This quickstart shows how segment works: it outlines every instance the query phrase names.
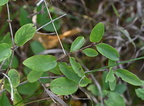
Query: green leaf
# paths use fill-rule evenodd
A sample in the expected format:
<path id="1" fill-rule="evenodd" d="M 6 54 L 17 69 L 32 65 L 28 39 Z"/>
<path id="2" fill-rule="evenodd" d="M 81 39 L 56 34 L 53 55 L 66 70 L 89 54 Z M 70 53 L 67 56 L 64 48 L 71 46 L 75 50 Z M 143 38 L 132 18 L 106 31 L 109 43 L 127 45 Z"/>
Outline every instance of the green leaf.
<path id="1" fill-rule="evenodd" d="M 19 63 L 18 59 L 14 54 L 13 59 L 11 59 L 11 57 L 6 60 L 2 67 L 2 69 L 7 69 L 8 68 L 11 61 L 12 60 L 12 63 L 11 68 L 17 68 L 19 64 Z"/>
<path id="2" fill-rule="evenodd" d="M 135 90 L 137 96 L 143 100 L 144 100 L 144 88 L 139 88 Z"/>
<path id="3" fill-rule="evenodd" d="M 0 44 L 0 62 L 10 57 L 12 52 L 12 51 L 9 46 L 9 45 L 5 43 L 1 43 L 3 44 Z"/>
<path id="4" fill-rule="evenodd" d="M 134 74 L 128 71 L 129 70 L 121 69 L 117 69 L 116 71 L 115 69 L 115 74 L 119 77 L 123 78 L 121 79 L 133 85 L 138 86 L 142 85 L 142 81 Z"/>
<path id="5" fill-rule="evenodd" d="M 116 61 L 110 60 L 109 58 L 108 62 L 108 66 L 110 66 L 116 64 Z M 110 68 L 111 70 L 111 67 Z"/>
<path id="6" fill-rule="evenodd" d="M 45 50 L 45 49 L 41 43 L 37 41 L 32 41 L 30 44 L 30 46 L 32 50 L 32 51 L 34 54 L 38 54 L 43 51 Z"/>
<path id="7" fill-rule="evenodd" d="M 125 106 L 125 104 L 124 100 L 120 95 L 120 94 L 114 92 L 110 92 L 108 96 L 108 100 L 106 100 L 104 101 L 106 105 L 107 106 Z"/>
<path id="8" fill-rule="evenodd" d="M 9 0 L 0 0 L 0 6 L 4 5 L 9 2 L 7 1 Z"/>
<path id="9" fill-rule="evenodd" d="M 73 69 L 75 73 L 77 73 L 79 77 L 83 77 L 84 75 L 84 71 L 80 64 L 76 62 L 75 58 L 71 57 L 70 58 L 70 63 L 72 67 L 72 69 Z"/>
<path id="10" fill-rule="evenodd" d="M 120 16 L 115 6 L 114 5 L 113 3 L 112 5 L 112 9 L 113 7 L 114 13 L 115 13 L 117 17 L 121 17 Z"/>
<path id="11" fill-rule="evenodd" d="M 37 14 L 37 24 L 40 26 L 44 25 L 49 22 L 51 21 L 49 17 L 48 18 L 47 9 L 42 7 L 44 6 L 42 4 L 39 6 L 37 6 L 37 11 L 39 11 L 43 10 L 43 13 L 39 14 Z M 42 28 L 43 29 L 46 31 L 51 32 L 55 31 L 53 27 L 52 23 L 49 24 Z M 59 19 L 55 21 L 54 22 L 56 29 L 57 30 L 59 30 L 62 24 L 61 21 L 61 19 Z M 54 13 L 52 16 L 53 19 L 57 18 L 58 16 Z M 48 8 L 51 9 L 52 9 L 52 7 Z"/>
<path id="12" fill-rule="evenodd" d="M 133 40 L 130 35 L 128 31 L 125 29 L 121 27 L 117 28 L 128 38 L 129 42 L 131 42 L 132 43 L 134 47 L 136 47 L 135 42 L 134 44 Z"/>
<path id="13" fill-rule="evenodd" d="M 0 42 L 1 43 L 5 43 L 9 45 L 9 47 L 12 47 L 12 42 L 9 31 L 5 36 L 4 34 L 4 36 Z"/>
<path id="14" fill-rule="evenodd" d="M 109 71 L 106 77 L 106 84 L 109 80 L 109 82 L 113 82 L 115 79 L 114 73 L 113 70 L 109 70 Z"/>
<path id="15" fill-rule="evenodd" d="M 20 19 L 19 23 L 20 21 L 20 26 L 22 26 L 31 22 L 31 20 L 32 19 L 28 18 L 28 13 L 24 8 L 23 6 L 20 10 Z"/>
<path id="16" fill-rule="evenodd" d="M 106 77 L 108 73 L 107 71 L 104 71 L 102 75 L 102 86 L 104 90 L 108 90 L 109 89 L 109 85 L 110 84 L 106 83 Z"/>
<path id="17" fill-rule="evenodd" d="M 79 49 L 84 45 L 85 41 L 84 37 L 80 36 L 76 38 L 72 44 L 70 50 L 70 52 L 73 52 Z"/>
<path id="18" fill-rule="evenodd" d="M 117 84 L 115 88 L 114 92 L 116 92 L 120 94 L 123 94 L 127 89 L 126 84 Z"/>
<path id="19" fill-rule="evenodd" d="M 33 70 L 28 74 L 27 78 L 30 83 L 32 83 L 36 81 L 42 76 L 43 72 L 44 71 L 37 71 Z"/>
<path id="20" fill-rule="evenodd" d="M 34 93 L 39 87 L 39 83 L 38 82 L 30 83 L 29 82 L 24 84 L 23 84 L 19 86 L 18 85 L 18 89 L 17 87 L 19 93 L 21 94 L 30 96 L 30 95 L 34 94 Z"/>
<path id="21" fill-rule="evenodd" d="M 23 70 L 23 71 L 26 76 L 33 70 L 27 67 L 24 67 Z"/>
<path id="22" fill-rule="evenodd" d="M 44 84 L 50 83 L 51 81 L 51 79 L 45 78 L 40 78 L 40 81 Z M 44 72 L 41 77 L 48 77 L 50 75 L 46 72 Z"/>
<path id="23" fill-rule="evenodd" d="M 14 102 L 13 100 L 14 106 L 24 106 L 23 101 L 22 103 L 23 100 L 19 93 L 17 91 L 17 89 L 14 93 Z"/>
<path id="24" fill-rule="evenodd" d="M 85 76 L 80 80 L 79 86 L 83 87 L 87 86 L 90 82 L 91 84 L 91 80 L 89 79 Z"/>
<path id="25" fill-rule="evenodd" d="M 58 78 L 54 80 L 50 83 L 50 88 L 53 93 L 60 95 L 67 95 L 72 94 L 77 91 L 78 87 L 77 83 L 73 81 L 68 79 L 69 78 L 62 77 L 60 78 Z"/>
<path id="26" fill-rule="evenodd" d="M 109 83 L 110 90 L 113 91 L 115 89 L 116 85 L 116 78 L 114 81 L 110 82 Z"/>
<path id="27" fill-rule="evenodd" d="M 18 71 L 14 69 L 10 69 L 8 73 L 8 75 L 12 83 L 13 87 L 17 87 L 19 85 L 20 81 L 20 76 L 18 72 L 16 72 Z"/>
<path id="28" fill-rule="evenodd" d="M 111 66 L 108 73 L 106 76 L 106 82 L 110 83 L 109 84 L 110 90 L 113 91 L 115 89 L 116 85 L 116 79 L 114 75 L 114 73 Z M 108 64 L 108 65 L 112 65 L 116 63 L 115 61 L 109 59 Z"/>
<path id="29" fill-rule="evenodd" d="M 23 63 L 24 65 L 31 69 L 38 71 L 41 71 L 39 72 L 44 71 L 42 72 L 48 71 L 53 68 L 57 65 L 56 58 L 54 56 L 48 55 L 37 55 L 33 56 L 29 58 L 26 59 Z"/>
<path id="30" fill-rule="evenodd" d="M 5 93 L 4 91 L 0 97 L 0 106 L 12 106 L 10 103 L 10 102 L 6 95 L 6 91 Z"/>
<path id="31" fill-rule="evenodd" d="M 11 91 L 10 84 L 7 78 L 6 80 L 5 78 L 4 83 L 4 87 L 10 94 Z"/>
<path id="32" fill-rule="evenodd" d="M 97 24 L 92 30 L 90 36 L 90 41 L 92 42 L 96 42 L 96 43 L 100 41 L 101 40 L 103 35 L 104 35 L 104 24 L 100 22 L 100 23 Z"/>
<path id="33" fill-rule="evenodd" d="M 98 55 L 98 53 L 95 49 L 89 48 L 84 49 L 83 51 L 86 55 L 90 57 L 94 57 Z"/>
<path id="34" fill-rule="evenodd" d="M 108 58 L 109 59 L 116 61 L 119 60 L 119 56 L 120 58 L 118 51 L 111 46 L 107 44 L 103 43 L 100 43 L 96 45 L 97 50 L 104 56 Z"/>
<path id="35" fill-rule="evenodd" d="M 92 94 L 96 96 L 99 96 L 100 94 L 98 89 L 97 86 L 96 86 L 93 84 L 90 85 L 86 88 L 90 91 L 91 91 Z"/>
<path id="36" fill-rule="evenodd" d="M 36 31 L 36 29 L 33 24 L 25 24 L 27 25 L 23 25 L 20 29 L 19 28 L 15 35 L 14 42 L 15 40 L 15 42 L 18 46 L 22 46 L 23 45 L 33 37 Z"/>
<path id="37" fill-rule="evenodd" d="M 69 66 L 65 63 L 59 63 L 59 67 L 61 72 L 69 79 L 76 82 L 78 84 L 81 78 L 74 72 L 71 66 Z"/>
<path id="38" fill-rule="evenodd" d="M 57 66 L 49 71 L 50 72 L 57 75 L 61 75 L 62 74 L 59 68 L 59 67 L 58 63 Z"/>

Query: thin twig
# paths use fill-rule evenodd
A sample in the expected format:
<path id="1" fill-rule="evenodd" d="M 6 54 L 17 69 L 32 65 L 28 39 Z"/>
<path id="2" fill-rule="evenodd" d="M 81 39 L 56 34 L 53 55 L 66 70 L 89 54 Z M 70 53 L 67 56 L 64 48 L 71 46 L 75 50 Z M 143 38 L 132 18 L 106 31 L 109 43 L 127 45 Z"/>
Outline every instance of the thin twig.
<path id="1" fill-rule="evenodd" d="M 85 89 L 81 87 L 79 87 L 80 90 L 84 92 L 91 101 L 93 103 L 94 101 L 97 105 L 98 104 L 98 100 Z"/>
<path id="2" fill-rule="evenodd" d="M 38 31 L 44 27 L 48 25 L 61 18 L 65 16 L 67 14 L 64 14 L 54 19 L 42 26 L 35 31 Z"/>
<path id="3" fill-rule="evenodd" d="M 10 17 L 10 15 L 9 4 L 7 2 L 7 9 L 8 17 L 8 21 L 7 19 L 9 26 L 11 35 L 12 45 L 13 48 L 15 47 L 14 38 L 12 27 L 11 23 L 12 21 Z M 10 63 L 9 66 L 11 68 L 12 63 L 14 55 L 14 49 L 12 52 Z"/>
<path id="4" fill-rule="evenodd" d="M 3 60 L 0 66 L 0 70 L 6 61 L 5 59 L 4 62 Z"/>
<path id="5" fill-rule="evenodd" d="M 63 45 L 60 39 L 59 35 L 57 31 L 54 23 L 52 17 L 48 8 L 47 2 L 44 0 L 45 5 L 49 16 L 51 21 L 52 21 L 52 24 L 56 34 L 58 38 L 60 44 L 62 48 L 65 55 L 66 55 L 66 53 L 64 49 Z"/>
<path id="6" fill-rule="evenodd" d="M 90 95 L 90 93 L 86 93 L 88 94 L 88 97 L 89 95 L 91 99 L 89 100 L 93 99 L 93 100 L 97 105 L 98 101 L 93 95 Z M 80 61 L 82 60 L 78 59 L 77 60 L 82 66 L 85 70 L 90 70 Z M 99 84 L 98 81 L 97 83 Z M 82 90 L 82 89 L 81 88 L 81 90 Z M 85 91 L 85 90 L 84 89 L 84 91 Z"/>
<path id="7" fill-rule="evenodd" d="M 69 95 L 75 100 L 85 100 L 83 101 L 87 100 L 90 100 L 90 98 L 79 98 L 72 95 Z"/>
<path id="8" fill-rule="evenodd" d="M 93 74 L 90 74 L 91 77 L 94 83 L 97 87 L 99 91 L 100 94 L 101 106 L 104 106 L 102 95 L 102 90 L 100 85 L 96 79 L 95 78 Z"/>
<path id="9" fill-rule="evenodd" d="M 56 95 L 54 94 L 46 88 L 44 84 L 39 80 L 39 81 L 46 92 L 56 104 L 55 100 L 59 102 L 61 104 L 63 105 L 61 106 L 68 106 L 63 100 Z"/>
<path id="10" fill-rule="evenodd" d="M 45 50 L 39 53 L 38 55 L 42 55 L 52 53 L 63 53 L 63 50 L 61 49 L 47 49 L 49 50 Z"/>
<path id="11" fill-rule="evenodd" d="M 59 78 L 63 76 L 50 76 L 48 77 L 40 77 L 40 79 L 48 79 Z M 22 82 L 17 86 L 20 86 L 24 84 L 29 83 L 28 81 L 24 81 Z M 2 89 L 0 92 L 0 94 L 6 90 L 7 89 Z"/>
<path id="12" fill-rule="evenodd" d="M 95 45 L 95 43 L 91 43 L 91 44 L 84 47 L 76 51 L 69 53 L 65 55 L 65 54 L 58 58 L 57 60 L 61 60 L 61 59 L 71 55 L 81 51 L 87 48 L 91 47 Z"/>
<path id="13" fill-rule="evenodd" d="M 41 0 L 35 5 L 38 6 L 45 0 Z"/>
<path id="14" fill-rule="evenodd" d="M 40 79 L 53 79 L 62 77 L 64 76 L 51 76 L 47 77 L 40 77 Z"/>
<path id="15" fill-rule="evenodd" d="M 9 25 L 11 36 L 13 46 L 13 48 L 15 44 L 14 43 L 14 39 L 12 27 L 11 23 L 12 21 L 10 17 L 10 12 L 8 2 L 7 4 L 7 8 L 8 16 L 8 20 L 7 20 Z"/>
<path id="16" fill-rule="evenodd" d="M 49 97 L 45 98 L 44 98 L 32 101 L 24 104 L 25 106 L 33 103 L 42 101 L 50 99 Z"/>
<path id="17" fill-rule="evenodd" d="M 6 74 L 2 73 L 8 80 L 10 85 L 11 90 L 10 94 L 11 92 L 11 99 L 13 102 L 14 98 L 14 92 L 12 83 L 10 79 Z"/>

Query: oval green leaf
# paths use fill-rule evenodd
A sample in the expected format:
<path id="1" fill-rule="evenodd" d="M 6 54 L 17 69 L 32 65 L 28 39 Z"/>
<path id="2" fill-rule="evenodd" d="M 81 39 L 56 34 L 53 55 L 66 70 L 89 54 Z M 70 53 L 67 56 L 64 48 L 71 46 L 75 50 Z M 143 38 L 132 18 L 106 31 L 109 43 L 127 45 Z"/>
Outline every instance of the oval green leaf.
<path id="1" fill-rule="evenodd" d="M 48 71 L 53 68 L 56 67 L 57 64 L 56 59 L 54 56 L 48 55 L 37 55 L 33 56 L 27 59 L 23 62 L 24 65 L 31 69 L 38 71 L 44 71 L 42 72 Z"/>
<path id="2" fill-rule="evenodd" d="M 75 81 L 77 83 L 79 83 L 80 79 L 80 78 L 73 70 L 71 66 L 69 66 L 65 63 L 59 63 L 59 68 L 62 73 L 70 80 Z"/>
<path id="3" fill-rule="evenodd" d="M 5 43 L 8 44 L 10 47 L 12 47 L 12 40 L 11 39 L 10 33 L 8 32 L 7 34 L 3 36 L 2 40 L 0 41 L 0 43 Z M 0 39 L 1 39 L 1 38 Z"/>
<path id="4" fill-rule="evenodd" d="M 30 83 L 32 83 L 36 81 L 42 76 L 43 72 L 44 71 L 37 71 L 33 70 L 28 74 L 27 78 Z"/>
<path id="5" fill-rule="evenodd" d="M 2 67 L 2 69 L 8 69 L 10 63 L 12 60 L 11 68 L 12 68 L 16 69 L 19 65 L 19 63 L 18 59 L 14 54 L 13 59 L 9 58 L 6 60 Z"/>
<path id="6" fill-rule="evenodd" d="M 47 13 L 46 15 L 47 12 L 47 9 L 42 7 L 44 6 L 41 4 L 38 6 L 37 7 L 37 11 L 39 11 L 43 10 L 43 13 L 41 14 L 37 14 L 37 21 L 36 19 L 38 26 L 41 26 L 46 24 L 51 21 L 49 17 L 48 19 Z M 44 30 L 48 32 L 54 32 L 55 31 L 53 27 L 52 23 L 49 24 L 42 28 Z M 54 22 L 56 30 L 60 30 L 60 29 L 62 25 L 60 18 L 59 20 L 55 20 Z M 54 19 L 58 17 L 56 14 L 53 14 L 52 17 L 52 19 Z M 51 9 L 53 12 L 56 11 L 54 8 Z"/>
<path id="7" fill-rule="evenodd" d="M 8 75 L 12 83 L 13 87 L 17 87 L 19 85 L 20 81 L 20 76 L 18 72 L 16 72 L 18 71 L 14 69 L 10 69 L 8 73 Z"/>
<path id="8" fill-rule="evenodd" d="M 103 35 L 104 35 L 104 24 L 100 22 L 100 23 L 97 24 L 92 30 L 90 36 L 90 41 L 92 42 L 96 42 L 96 43 L 100 41 L 101 40 Z"/>
<path id="9" fill-rule="evenodd" d="M 92 84 L 88 86 L 87 89 L 88 90 L 93 94 L 93 95 L 98 96 L 100 95 L 99 91 L 96 85 L 94 84 Z"/>
<path id="10" fill-rule="evenodd" d="M 98 53 L 95 49 L 89 48 L 84 49 L 83 51 L 86 55 L 90 57 L 94 57 L 98 55 Z"/>
<path id="11" fill-rule="evenodd" d="M 115 70 L 115 73 L 117 76 L 122 78 L 123 81 L 124 79 L 124 81 L 136 86 L 138 86 L 142 85 L 142 81 L 134 74 L 128 71 L 129 70 L 122 69 L 119 69 Z"/>
<path id="12" fill-rule="evenodd" d="M 76 38 L 72 44 L 70 50 L 70 52 L 73 52 L 79 49 L 84 45 L 85 41 L 84 37 L 80 36 Z"/>
<path id="13" fill-rule="evenodd" d="M 113 92 L 110 92 L 108 95 L 108 99 L 104 101 L 106 105 L 107 106 L 126 106 L 125 103 L 125 102 L 121 95 L 117 93 Z"/>
<path id="14" fill-rule="evenodd" d="M 120 94 L 123 94 L 127 89 L 127 88 L 126 84 L 117 84 L 115 88 L 114 92 L 116 92 Z"/>
<path id="15" fill-rule="evenodd" d="M 108 74 L 106 76 L 106 83 L 108 82 L 112 82 L 116 79 L 115 78 L 113 70 L 109 70 Z"/>
<path id="16" fill-rule="evenodd" d="M 15 42 L 18 46 L 22 46 L 23 45 L 33 37 L 36 31 L 36 29 L 33 24 L 25 24 L 27 25 L 23 25 L 20 29 L 19 28 L 15 35 L 14 42 L 15 40 Z"/>
<path id="17" fill-rule="evenodd" d="M 104 56 L 108 58 L 109 59 L 116 61 L 119 60 L 119 56 L 120 58 L 118 51 L 111 46 L 107 44 L 103 43 L 100 43 L 96 45 L 97 50 Z"/>
<path id="18" fill-rule="evenodd" d="M 144 88 L 139 88 L 135 90 L 137 96 L 143 100 L 144 100 Z"/>
<path id="19" fill-rule="evenodd" d="M 43 51 L 45 50 L 45 49 L 41 43 L 37 41 L 32 41 L 30 44 L 31 49 L 34 54 L 38 54 Z"/>
<path id="20" fill-rule="evenodd" d="M 0 44 L 0 62 L 10 57 L 12 52 L 12 50 L 11 50 L 9 45 L 5 43 L 1 43 L 3 44 Z"/>
<path id="21" fill-rule="evenodd" d="M 20 26 L 22 26 L 31 22 L 31 18 L 28 18 L 29 13 L 28 15 L 28 13 L 24 8 L 23 6 L 20 10 L 20 18 L 19 23 L 20 21 Z"/>
<path id="22" fill-rule="evenodd" d="M 84 75 L 84 71 L 80 64 L 76 62 L 75 58 L 71 57 L 70 58 L 70 63 L 72 67 L 72 69 L 73 69 L 75 73 L 77 73 L 79 77 L 83 77 Z"/>
<path id="23" fill-rule="evenodd" d="M 13 104 L 16 106 L 16 105 L 19 106 L 24 106 L 23 101 L 22 103 L 23 100 L 21 96 L 18 92 L 17 89 L 14 93 L 14 99 Z"/>
<path id="24" fill-rule="evenodd" d="M 9 2 L 7 1 L 9 0 L 0 0 L 0 6 L 4 5 Z"/>
<path id="25" fill-rule="evenodd" d="M 59 67 L 58 63 L 57 66 L 54 68 L 50 70 L 50 72 L 57 75 L 61 75 L 62 74 L 59 68 Z"/>
<path id="26" fill-rule="evenodd" d="M 115 89 L 116 85 L 116 78 L 114 81 L 110 82 L 109 83 L 110 90 L 113 91 Z"/>
<path id="27" fill-rule="evenodd" d="M 78 87 L 78 84 L 75 82 L 64 77 L 60 77 L 62 78 L 58 78 L 52 81 L 50 85 L 50 88 L 53 93 L 60 95 L 67 95 L 72 94 L 77 91 Z"/>
<path id="28" fill-rule="evenodd" d="M 3 92 L 2 93 L 0 97 L 0 106 L 12 106 L 7 96 L 5 91 Z"/>
<path id="29" fill-rule="evenodd" d="M 82 78 L 79 83 L 79 86 L 84 87 L 88 85 L 90 82 L 91 84 L 91 80 L 89 79 L 85 76 L 83 77 Z"/>
<path id="30" fill-rule="evenodd" d="M 37 89 L 38 89 L 40 85 L 38 81 L 37 81 L 33 83 L 29 83 L 29 82 L 21 85 L 17 87 L 19 93 L 23 95 L 28 95 L 29 96 L 34 94 Z"/>

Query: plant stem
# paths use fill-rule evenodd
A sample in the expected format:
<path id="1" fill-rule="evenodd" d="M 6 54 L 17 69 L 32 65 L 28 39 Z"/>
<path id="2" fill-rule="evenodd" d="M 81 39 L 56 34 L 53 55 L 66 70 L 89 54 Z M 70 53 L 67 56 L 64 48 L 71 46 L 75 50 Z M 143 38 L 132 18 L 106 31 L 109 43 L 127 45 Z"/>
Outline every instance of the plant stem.
<path id="1" fill-rule="evenodd" d="M 144 55 L 143 57 L 136 58 L 124 61 L 122 61 L 122 62 L 111 65 L 103 67 L 93 70 L 90 71 L 86 71 L 85 74 L 87 74 L 95 72 L 100 70 L 109 68 L 115 66 L 126 63 L 135 61 L 139 60 L 144 59 Z"/>
<path id="2" fill-rule="evenodd" d="M 49 16 L 51 21 L 52 21 L 52 24 L 58 39 L 64 54 L 66 55 L 66 53 L 64 49 L 63 45 L 61 41 L 58 33 L 54 23 L 52 17 L 48 8 L 47 2 L 44 0 L 45 5 Z M 65 15 L 65 14 L 64 13 L 64 15 Z"/>

